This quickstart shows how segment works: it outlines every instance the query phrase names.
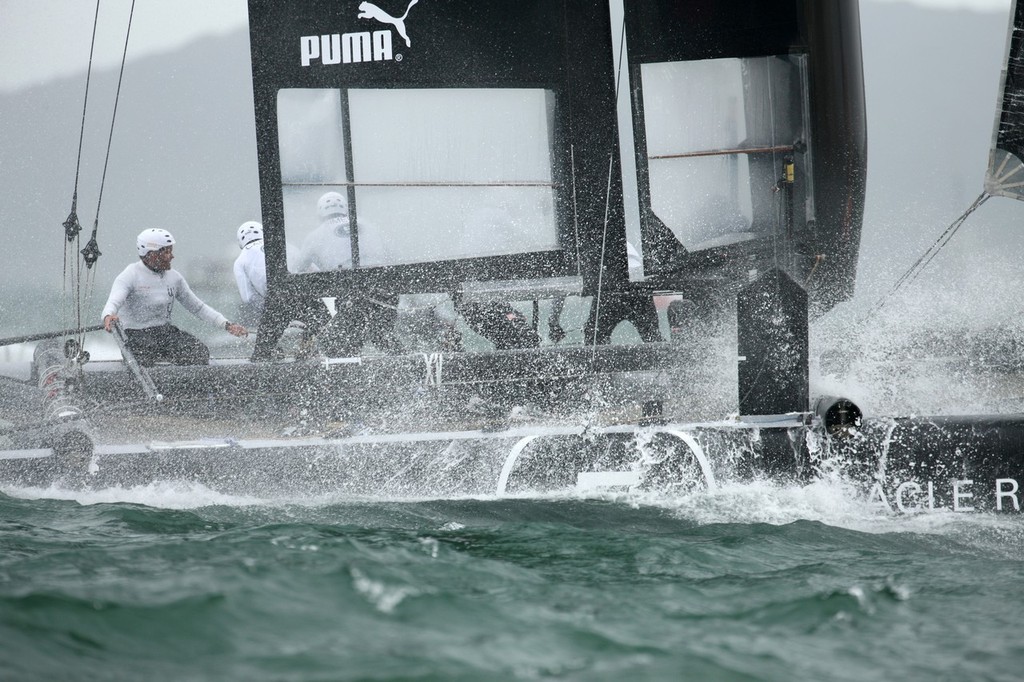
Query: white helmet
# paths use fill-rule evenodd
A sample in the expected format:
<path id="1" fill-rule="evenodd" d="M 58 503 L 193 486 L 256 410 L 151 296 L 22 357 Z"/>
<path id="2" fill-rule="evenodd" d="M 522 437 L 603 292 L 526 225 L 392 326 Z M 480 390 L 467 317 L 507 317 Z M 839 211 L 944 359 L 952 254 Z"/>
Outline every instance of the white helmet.
<path id="1" fill-rule="evenodd" d="M 331 191 L 326 193 L 319 198 L 317 207 L 320 220 L 337 215 L 344 216 L 348 216 L 348 205 L 347 198 L 340 193 Z"/>
<path id="2" fill-rule="evenodd" d="M 139 256 L 141 257 L 152 251 L 156 251 L 167 246 L 171 246 L 175 244 L 173 236 L 166 230 L 155 228 L 151 228 L 143 231 L 137 236 L 137 247 Z"/>
<path id="3" fill-rule="evenodd" d="M 258 222 L 252 221 L 247 221 L 240 226 L 237 231 L 237 237 L 240 250 L 251 242 L 263 239 L 262 225 Z"/>

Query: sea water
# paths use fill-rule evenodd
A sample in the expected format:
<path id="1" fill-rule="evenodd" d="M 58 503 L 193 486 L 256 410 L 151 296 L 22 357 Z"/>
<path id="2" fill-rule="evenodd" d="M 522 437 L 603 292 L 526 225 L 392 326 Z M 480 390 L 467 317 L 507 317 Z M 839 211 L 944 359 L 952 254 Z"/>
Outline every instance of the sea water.
<path id="1" fill-rule="evenodd" d="M 780 680 L 1020 680 L 1024 666 L 1021 607 L 1024 603 L 1024 519 L 1018 514 L 958 514 L 946 511 L 895 516 L 837 480 L 803 485 L 750 482 L 676 497 L 620 494 L 502 498 L 261 500 L 259 496 L 229 497 L 200 486 L 165 482 L 138 488 L 89 491 L 6 489 L 0 494 L 0 679 L 7 680 Z"/>
<path id="2" fill-rule="evenodd" d="M 132 681 L 533 680 L 998 681 L 1024 678 L 1024 515 L 956 512 L 946 509 L 899 515 L 838 478 L 805 483 L 721 481 L 717 490 L 672 494 L 591 493 L 464 498 L 443 494 L 418 498 L 269 498 L 257 489 L 242 497 L 172 480 L 141 486 L 87 490 L 0 487 L 0 681 Z M 970 351 L 937 363 L 933 346 L 897 356 L 914 371 L 895 371 L 886 349 L 911 347 L 927 334 L 881 334 L 890 327 L 869 328 L 868 352 L 838 354 L 841 376 L 812 356 L 813 384 L 856 399 L 868 414 L 1011 412 L 1024 406 L 1020 372 L 980 367 Z"/>

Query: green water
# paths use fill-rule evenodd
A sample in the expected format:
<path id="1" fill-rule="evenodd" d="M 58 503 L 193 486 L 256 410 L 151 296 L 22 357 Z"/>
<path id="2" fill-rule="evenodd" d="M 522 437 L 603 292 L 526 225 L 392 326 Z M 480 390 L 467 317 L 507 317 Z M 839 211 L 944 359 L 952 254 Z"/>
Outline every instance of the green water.
<path id="1" fill-rule="evenodd" d="M 326 500 L 269 504 L 257 498 L 226 497 L 203 488 L 169 484 L 91 492 L 7 489 L 0 497 L 0 680 L 1019 680 L 1024 662 L 1020 609 L 1024 603 L 1024 521 L 1019 517 L 941 513 L 894 517 L 846 496 L 841 488 L 748 485 L 676 499 L 627 497 L 392 501 Z"/>

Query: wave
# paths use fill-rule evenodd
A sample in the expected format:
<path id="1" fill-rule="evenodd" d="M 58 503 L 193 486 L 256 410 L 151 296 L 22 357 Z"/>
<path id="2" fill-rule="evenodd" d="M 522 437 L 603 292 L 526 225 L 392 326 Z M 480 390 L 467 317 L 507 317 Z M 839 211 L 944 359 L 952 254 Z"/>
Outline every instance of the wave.
<path id="1" fill-rule="evenodd" d="M 714 491 L 696 491 L 676 495 L 659 492 L 627 492 L 579 493 L 571 491 L 507 496 L 365 497 L 337 494 L 280 498 L 225 494 L 195 482 L 161 481 L 139 486 L 84 490 L 56 488 L 0 488 L 2 507 L 41 500 L 119 512 L 127 524 L 133 515 L 142 517 L 142 526 L 173 518 L 172 512 L 195 512 L 193 523 L 202 524 L 209 520 L 273 523 L 337 523 L 364 528 L 387 527 L 439 529 L 448 525 L 497 527 L 509 524 L 566 523 L 575 527 L 656 533 L 669 529 L 730 525 L 784 526 L 805 521 L 864 534 L 906 534 L 922 536 L 944 536 L 973 548 L 1024 559 L 1024 518 L 1009 514 L 963 513 L 941 510 L 896 515 L 877 502 L 869 500 L 858 487 L 840 479 L 799 484 L 765 480 L 725 484 Z"/>

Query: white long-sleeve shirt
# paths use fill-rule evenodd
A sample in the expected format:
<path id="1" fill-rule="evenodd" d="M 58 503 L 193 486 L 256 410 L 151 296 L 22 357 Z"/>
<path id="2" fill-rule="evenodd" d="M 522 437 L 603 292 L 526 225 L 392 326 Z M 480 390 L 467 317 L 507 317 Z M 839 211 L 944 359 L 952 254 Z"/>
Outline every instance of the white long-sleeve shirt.
<path id="1" fill-rule="evenodd" d="M 127 266 L 115 279 L 101 316 L 117 315 L 126 329 L 145 329 L 170 323 L 174 301 L 178 300 L 190 313 L 205 321 L 223 328 L 228 319 L 200 300 L 192 291 L 183 276 L 174 269 L 158 272 L 151 270 L 140 261 Z"/>
<path id="2" fill-rule="evenodd" d="M 296 259 L 289 258 L 289 269 L 293 272 L 303 272 L 326 271 L 340 269 L 347 270 L 353 267 L 351 240 L 347 229 L 349 217 L 329 218 L 306 236 L 301 245 Z M 387 251 L 382 237 L 374 226 L 360 220 L 358 226 L 361 267 L 369 267 L 387 264 Z"/>
<path id="3" fill-rule="evenodd" d="M 339 230 L 338 225 L 339 219 L 324 221 L 304 239 L 296 266 L 296 271 L 301 272 L 324 271 L 339 269 L 352 269 L 352 261 L 351 241 L 347 231 Z"/>
<path id="4" fill-rule="evenodd" d="M 249 243 L 244 247 L 234 263 L 233 269 L 242 302 L 248 304 L 258 313 L 263 309 L 267 291 L 267 279 L 264 246 L 263 240 L 258 240 Z"/>

